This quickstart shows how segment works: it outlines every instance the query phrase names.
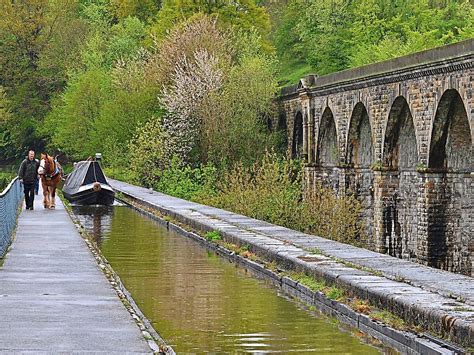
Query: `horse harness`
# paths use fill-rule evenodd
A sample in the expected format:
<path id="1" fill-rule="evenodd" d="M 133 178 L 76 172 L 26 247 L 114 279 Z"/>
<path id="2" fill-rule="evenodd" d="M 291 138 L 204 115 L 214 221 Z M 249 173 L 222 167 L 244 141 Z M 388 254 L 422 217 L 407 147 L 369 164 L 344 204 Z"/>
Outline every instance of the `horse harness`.
<path id="1" fill-rule="evenodd" d="M 45 174 L 47 173 L 40 174 L 38 175 L 43 175 L 47 181 L 49 181 L 51 180 L 60 173 L 60 169 L 58 165 L 59 165 L 56 159 L 52 159 L 54 166 L 54 170 L 52 174 Z M 46 162 L 43 158 L 40 163 L 40 167 L 44 170 L 42 171 L 46 171 L 45 167 L 46 163 Z M 44 165 L 41 164 L 43 163 Z"/>

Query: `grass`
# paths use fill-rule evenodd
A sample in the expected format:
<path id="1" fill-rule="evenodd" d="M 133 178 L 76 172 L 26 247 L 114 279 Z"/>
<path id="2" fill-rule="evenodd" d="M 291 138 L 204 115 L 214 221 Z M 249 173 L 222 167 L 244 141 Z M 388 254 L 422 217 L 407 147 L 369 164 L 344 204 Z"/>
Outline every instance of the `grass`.
<path id="1" fill-rule="evenodd" d="M 303 285 L 307 287 L 312 291 L 315 292 L 319 291 L 323 291 L 328 288 L 324 280 L 318 281 L 316 280 L 312 277 L 302 272 L 291 271 L 291 272 L 286 273 L 285 277 L 286 276 L 293 280 L 298 282 Z"/>
<path id="2" fill-rule="evenodd" d="M 282 58 L 281 61 L 279 81 L 279 86 L 284 87 L 290 85 L 295 84 L 303 77 L 314 72 L 310 65 L 305 62 L 298 59 L 292 58 Z"/>
<path id="3" fill-rule="evenodd" d="M 375 310 L 369 313 L 369 317 L 374 320 L 377 321 L 387 324 L 388 324 L 394 328 L 397 329 L 405 330 L 409 328 L 403 319 L 402 319 L 390 312 L 385 310 Z"/>
<path id="4" fill-rule="evenodd" d="M 326 295 L 329 299 L 338 301 L 343 299 L 345 295 L 344 291 L 334 286 L 333 285 L 326 293 Z"/>
<path id="5" fill-rule="evenodd" d="M 204 237 L 207 241 L 215 241 L 222 240 L 222 236 L 221 236 L 219 231 L 209 231 L 211 232 L 207 232 Z"/>

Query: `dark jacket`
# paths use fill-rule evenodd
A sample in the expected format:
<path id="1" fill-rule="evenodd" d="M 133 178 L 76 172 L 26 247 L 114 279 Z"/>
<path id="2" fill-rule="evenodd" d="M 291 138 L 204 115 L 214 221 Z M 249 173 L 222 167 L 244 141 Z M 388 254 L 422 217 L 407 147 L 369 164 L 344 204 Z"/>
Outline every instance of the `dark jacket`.
<path id="1" fill-rule="evenodd" d="M 39 162 L 35 159 L 34 158 L 31 162 L 28 158 L 21 163 L 18 174 L 19 178 L 23 180 L 23 182 L 29 184 L 29 183 L 33 183 L 36 181 L 38 172 L 39 164 Z"/>

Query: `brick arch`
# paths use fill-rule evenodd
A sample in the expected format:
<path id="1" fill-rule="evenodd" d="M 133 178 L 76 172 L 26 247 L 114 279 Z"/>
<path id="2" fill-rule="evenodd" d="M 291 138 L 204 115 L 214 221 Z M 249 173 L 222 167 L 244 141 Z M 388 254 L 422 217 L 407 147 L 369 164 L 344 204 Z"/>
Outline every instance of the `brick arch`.
<path id="1" fill-rule="evenodd" d="M 346 145 L 346 163 L 354 166 L 367 168 L 372 164 L 374 155 L 373 133 L 368 111 L 365 104 L 360 101 L 354 105 L 351 116 L 349 121 Z"/>
<path id="2" fill-rule="evenodd" d="M 473 165 L 472 158 L 473 148 L 472 135 L 473 137 L 472 125 L 469 119 L 466 106 L 459 92 L 455 89 L 446 89 L 437 103 L 436 113 L 431 123 L 430 132 L 428 163 L 429 167 L 435 169 L 472 170 Z"/>
<path id="3" fill-rule="evenodd" d="M 303 124 L 304 118 L 302 113 L 299 109 L 295 114 L 292 134 L 292 151 L 291 149 L 292 158 L 301 158 L 303 153 L 303 140 L 304 128 Z"/>
<path id="4" fill-rule="evenodd" d="M 418 151 L 418 141 L 412 112 L 405 97 L 403 96 L 398 96 L 393 101 L 390 108 L 383 133 L 382 165 L 387 168 L 396 170 L 401 168 L 414 169 L 418 161 L 419 152 Z"/>
<path id="5" fill-rule="evenodd" d="M 339 160 L 339 150 L 337 124 L 332 110 L 327 106 L 324 110 L 320 120 L 318 136 L 317 151 L 316 164 L 322 166 L 334 166 L 338 164 Z"/>

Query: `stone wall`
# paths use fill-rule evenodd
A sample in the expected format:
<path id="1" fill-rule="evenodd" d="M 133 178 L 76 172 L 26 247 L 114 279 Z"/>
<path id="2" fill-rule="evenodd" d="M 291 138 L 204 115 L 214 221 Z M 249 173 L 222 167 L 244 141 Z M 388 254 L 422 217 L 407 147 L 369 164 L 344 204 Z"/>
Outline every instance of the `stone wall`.
<path id="1" fill-rule="evenodd" d="M 307 161 L 304 189 L 311 188 L 317 180 L 343 193 L 355 193 L 362 206 L 361 218 L 365 221 L 369 247 L 374 250 L 447 270 L 473 275 L 474 250 L 473 175 L 474 91 L 473 39 L 460 43 L 322 77 L 308 76 L 297 85 L 283 89 L 281 97 L 282 113 L 286 119 L 289 152 Z"/>

